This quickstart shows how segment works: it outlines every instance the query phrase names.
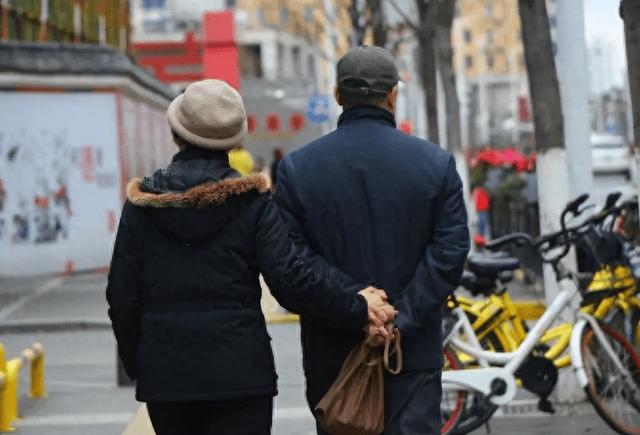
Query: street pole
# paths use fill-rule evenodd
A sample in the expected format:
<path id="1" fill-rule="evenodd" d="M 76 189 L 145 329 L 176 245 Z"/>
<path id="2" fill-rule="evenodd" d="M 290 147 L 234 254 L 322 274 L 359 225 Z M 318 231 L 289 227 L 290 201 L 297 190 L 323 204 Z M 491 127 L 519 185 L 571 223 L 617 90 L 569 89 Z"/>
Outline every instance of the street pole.
<path id="1" fill-rule="evenodd" d="M 332 131 L 337 124 L 337 104 L 333 96 L 333 87 L 336 82 L 336 69 L 335 48 L 333 40 L 335 31 L 333 24 L 335 17 L 335 10 L 331 0 L 323 0 L 325 15 L 325 52 L 327 57 L 326 62 L 327 69 L 326 74 L 327 82 L 325 85 L 326 92 L 329 97 L 329 120 L 324 125 L 325 133 Z"/>

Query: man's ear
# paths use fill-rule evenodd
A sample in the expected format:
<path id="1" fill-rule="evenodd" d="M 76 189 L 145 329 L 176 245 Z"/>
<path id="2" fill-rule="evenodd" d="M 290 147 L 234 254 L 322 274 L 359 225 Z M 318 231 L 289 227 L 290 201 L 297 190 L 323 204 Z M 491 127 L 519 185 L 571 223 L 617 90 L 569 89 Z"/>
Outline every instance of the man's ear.
<path id="1" fill-rule="evenodd" d="M 342 105 L 341 97 L 337 85 L 335 86 L 334 87 L 334 97 L 336 101 L 339 106 L 343 106 Z"/>
<path id="2" fill-rule="evenodd" d="M 397 85 L 392 88 L 392 89 L 387 95 L 387 103 L 390 109 L 394 110 L 395 112 L 397 100 L 398 94 L 398 89 Z"/>

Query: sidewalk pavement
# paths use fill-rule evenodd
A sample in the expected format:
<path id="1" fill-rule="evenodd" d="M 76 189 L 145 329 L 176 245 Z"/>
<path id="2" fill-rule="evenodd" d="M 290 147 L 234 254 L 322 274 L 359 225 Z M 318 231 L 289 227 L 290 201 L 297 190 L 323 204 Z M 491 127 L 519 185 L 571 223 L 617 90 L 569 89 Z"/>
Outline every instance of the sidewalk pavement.
<path id="1" fill-rule="evenodd" d="M 144 416 L 134 419 L 140 404 L 135 402 L 133 388 L 118 388 L 115 382 L 116 374 L 115 343 L 107 317 L 104 291 L 106 283 L 105 275 L 88 274 L 65 277 L 0 278 L 0 341 L 6 348 L 8 358 L 16 355 L 37 340 L 44 345 L 46 356 L 46 381 L 49 398 L 37 400 L 28 399 L 28 372 L 22 369 L 20 390 L 20 413 L 24 418 L 16 423 L 18 435 L 33 435 L 45 433 L 49 435 L 110 435 L 122 433 L 130 422 L 143 426 L 131 426 L 128 434 L 147 435 L 149 428 Z M 305 401 L 299 341 L 299 327 L 296 323 L 270 324 L 279 376 L 279 395 L 276 399 L 273 435 L 302 435 L 313 434 L 314 423 Z M 503 417 L 494 418 L 491 423 L 492 433 L 528 435 L 541 434 L 607 434 L 612 433 L 586 404 L 573 409 L 561 409 L 562 415 L 552 416 L 530 412 L 534 403 L 524 394 L 517 404 L 500 412 Z M 266 313 L 274 319 L 281 315 L 289 316 L 271 300 L 264 300 Z M 476 434 L 485 434 L 486 430 L 480 429 Z M 525 411 L 516 417 L 510 414 Z"/>

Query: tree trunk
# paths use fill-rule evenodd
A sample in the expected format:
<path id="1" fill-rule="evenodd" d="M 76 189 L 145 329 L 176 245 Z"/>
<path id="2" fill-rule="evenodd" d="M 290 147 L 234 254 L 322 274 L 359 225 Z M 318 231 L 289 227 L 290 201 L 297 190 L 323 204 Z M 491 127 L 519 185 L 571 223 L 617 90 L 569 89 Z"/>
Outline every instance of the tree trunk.
<path id="1" fill-rule="evenodd" d="M 545 1 L 535 0 L 519 0 L 519 9 L 525 58 L 528 76 L 535 130 L 535 143 L 537 155 L 537 179 L 541 234 L 557 230 L 560 226 L 560 215 L 569 199 L 570 183 L 564 139 L 564 124 L 560 92 L 551 38 L 549 22 Z M 544 284 L 547 303 L 554 299 L 559 290 L 552 267 L 546 265 L 544 269 Z M 572 270 L 575 265 L 575 256 L 566 258 L 563 262 Z"/>
<path id="2" fill-rule="evenodd" d="M 526 65 L 528 73 L 529 85 L 534 118 L 536 150 L 543 152 L 553 148 L 564 148 L 564 127 L 560 93 L 551 38 L 549 22 L 545 2 L 536 0 L 519 0 L 519 6 Z"/>
<path id="3" fill-rule="evenodd" d="M 451 32 L 455 10 L 455 6 L 456 0 L 441 0 L 437 12 L 437 21 L 435 37 L 435 48 L 437 55 L 437 65 L 442 81 L 442 88 L 444 93 L 446 110 L 446 133 L 448 149 L 452 152 L 456 152 L 462 149 L 461 136 L 460 107 L 456 85 L 456 77 L 453 65 L 453 49 L 451 39 Z"/>
<path id="4" fill-rule="evenodd" d="M 620 7 L 620 14 L 624 22 L 629 84 L 631 98 L 634 138 L 636 147 L 640 147 L 640 1 L 636 0 L 622 0 Z"/>
<path id="5" fill-rule="evenodd" d="M 435 143 L 439 143 L 438 113 L 437 115 L 437 84 L 436 61 L 434 43 L 437 14 L 437 4 L 436 0 L 416 0 L 416 4 L 418 11 L 420 22 L 417 36 L 419 55 L 419 73 L 425 95 L 425 105 L 426 119 L 428 130 L 428 139 Z"/>
<path id="6" fill-rule="evenodd" d="M 351 21 L 352 28 L 351 37 L 351 43 L 352 47 L 357 47 L 363 45 L 365 31 L 366 29 L 366 25 L 363 25 L 364 21 L 362 17 L 362 12 L 358 6 L 360 2 L 357 0 L 352 0 L 351 4 L 349 8 L 349 13 Z"/>
<path id="7" fill-rule="evenodd" d="M 456 0 L 440 0 L 437 13 L 437 19 L 435 39 L 435 48 L 437 56 L 437 66 L 441 77 L 446 109 L 446 133 L 448 150 L 454 155 L 458 172 L 463 182 L 463 194 L 467 205 L 472 205 L 469 182 L 469 174 L 467 162 L 463 148 L 461 132 L 460 103 L 458 97 L 456 82 L 456 76 L 453 65 L 452 26 L 455 13 Z M 470 217 L 470 230 L 473 234 L 475 216 L 473 208 L 468 206 Z"/>
<path id="8" fill-rule="evenodd" d="M 373 42 L 375 46 L 385 47 L 387 40 L 387 31 L 384 18 L 383 8 L 381 0 L 367 0 L 368 9 L 371 17 L 371 21 L 373 38 Z"/>

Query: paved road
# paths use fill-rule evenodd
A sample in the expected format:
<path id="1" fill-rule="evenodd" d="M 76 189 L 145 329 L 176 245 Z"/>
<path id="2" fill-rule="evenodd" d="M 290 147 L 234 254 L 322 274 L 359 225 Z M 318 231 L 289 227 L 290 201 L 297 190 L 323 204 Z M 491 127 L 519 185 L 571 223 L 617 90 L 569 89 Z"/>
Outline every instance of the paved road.
<path id="1" fill-rule="evenodd" d="M 24 418 L 17 425 L 19 435 L 111 435 L 120 434 L 137 409 L 132 388 L 119 388 L 115 386 L 115 343 L 109 329 L 93 329 L 72 331 L 12 333 L 0 335 L 0 340 L 6 347 L 8 356 L 13 356 L 34 341 L 40 341 L 45 346 L 47 358 L 47 383 L 49 398 L 42 400 L 27 399 L 27 374 L 23 371 L 22 378 L 20 411 Z M 0 279 L 0 323 L 24 320 L 56 322 L 78 319 L 90 319 L 106 321 L 106 307 L 104 296 L 105 277 L 100 275 L 85 275 L 56 280 L 38 278 L 31 281 Z M 277 400 L 273 435 L 302 435 L 313 434 L 313 421 L 305 403 L 299 344 L 299 328 L 295 323 L 269 326 L 273 341 L 279 375 L 279 395 Z M 531 416 L 511 418 L 495 418 L 491 425 L 492 434 L 606 434 L 613 433 L 594 415 L 575 416 Z M 477 434 L 487 433 L 483 428 Z"/>

